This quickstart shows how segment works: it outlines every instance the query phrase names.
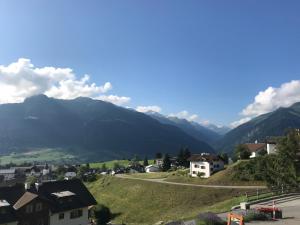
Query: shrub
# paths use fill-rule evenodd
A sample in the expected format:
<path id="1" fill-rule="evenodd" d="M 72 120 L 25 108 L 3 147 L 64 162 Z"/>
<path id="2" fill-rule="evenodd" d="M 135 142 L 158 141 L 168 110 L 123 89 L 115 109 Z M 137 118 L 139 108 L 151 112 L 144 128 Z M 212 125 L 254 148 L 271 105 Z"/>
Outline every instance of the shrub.
<path id="1" fill-rule="evenodd" d="M 97 204 L 91 211 L 91 219 L 92 217 L 96 224 L 97 225 L 105 225 L 112 219 L 113 215 L 108 207 L 104 206 L 105 205 Z"/>
<path id="2" fill-rule="evenodd" d="M 224 225 L 227 223 L 224 221 L 219 217 L 215 214 L 210 212 L 205 212 L 207 213 L 202 213 L 198 215 L 198 219 L 200 224 L 207 225 Z"/>
<path id="3" fill-rule="evenodd" d="M 256 210 L 248 210 L 243 213 L 243 214 L 245 222 L 256 221 L 263 221 L 271 219 L 267 214 L 260 212 Z"/>

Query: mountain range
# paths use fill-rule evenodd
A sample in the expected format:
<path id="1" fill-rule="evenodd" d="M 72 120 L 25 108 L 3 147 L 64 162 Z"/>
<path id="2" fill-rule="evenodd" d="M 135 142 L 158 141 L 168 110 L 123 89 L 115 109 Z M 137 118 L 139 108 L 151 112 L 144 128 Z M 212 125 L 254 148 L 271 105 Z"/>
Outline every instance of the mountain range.
<path id="1" fill-rule="evenodd" d="M 214 145 L 217 151 L 232 152 L 234 151 L 234 147 L 239 144 L 249 142 L 255 142 L 256 140 L 260 142 L 264 142 L 267 137 L 280 136 L 284 135 L 289 129 L 296 128 L 300 128 L 300 103 L 296 103 L 291 106 L 286 108 L 280 108 L 272 112 L 265 114 L 259 116 L 245 123 L 230 131 L 221 139 L 217 141 Z"/>
<path id="2" fill-rule="evenodd" d="M 23 103 L 7 104 L 0 105 L 0 154 L 8 153 L 14 151 L 23 151 L 33 148 L 58 148 L 67 149 L 80 155 L 88 156 L 94 160 L 118 156 L 121 157 L 129 157 L 135 154 L 142 156 L 147 155 L 152 158 L 156 152 L 167 152 L 171 154 L 176 154 L 181 147 L 188 146 L 192 152 L 213 152 L 214 150 L 209 144 L 185 132 L 177 126 L 170 124 L 160 122 L 145 114 L 114 105 L 103 101 L 80 97 L 73 100 L 65 100 L 50 98 L 44 95 L 38 95 L 25 99 Z"/>
<path id="3" fill-rule="evenodd" d="M 214 129 L 218 127 L 214 125 L 214 127 L 210 129 L 206 127 L 199 124 L 199 123 L 176 117 L 170 116 L 165 116 L 161 114 L 154 112 L 147 112 L 147 116 L 148 115 L 157 120 L 161 123 L 164 124 L 168 124 L 179 128 L 191 136 L 200 141 L 206 142 L 211 145 L 212 145 L 223 136 L 221 130 L 221 133 L 219 133 L 213 130 Z"/>

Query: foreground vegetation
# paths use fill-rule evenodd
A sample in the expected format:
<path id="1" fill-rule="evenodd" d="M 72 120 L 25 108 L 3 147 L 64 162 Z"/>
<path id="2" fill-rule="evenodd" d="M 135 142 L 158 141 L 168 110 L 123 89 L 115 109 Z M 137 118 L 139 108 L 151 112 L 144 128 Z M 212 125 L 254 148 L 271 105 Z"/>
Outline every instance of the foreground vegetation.
<path id="1" fill-rule="evenodd" d="M 242 201 L 241 197 L 234 197 L 240 195 L 243 191 L 228 189 L 217 189 L 170 185 L 155 183 L 139 180 L 124 179 L 108 176 L 101 176 L 97 181 L 87 184 L 87 186 L 98 202 L 107 206 L 115 214 L 119 214 L 113 221 L 119 223 L 123 222 L 132 225 L 141 225 L 152 224 L 159 221 L 166 221 L 179 219 L 194 218 L 201 212 L 206 211 L 223 212 L 229 210 L 234 205 Z"/>

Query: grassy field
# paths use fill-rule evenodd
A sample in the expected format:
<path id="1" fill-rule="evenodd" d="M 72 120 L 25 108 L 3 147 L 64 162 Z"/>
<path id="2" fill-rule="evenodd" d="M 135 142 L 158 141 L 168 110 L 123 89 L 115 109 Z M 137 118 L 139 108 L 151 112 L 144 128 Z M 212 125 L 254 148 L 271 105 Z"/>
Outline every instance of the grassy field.
<path id="1" fill-rule="evenodd" d="M 101 168 L 104 163 L 106 167 L 110 169 L 112 169 L 115 163 L 119 163 L 118 164 L 126 167 L 131 162 L 128 160 L 111 160 L 113 161 L 99 162 L 90 163 L 90 167 L 93 168 Z M 154 164 L 154 160 L 148 160 L 149 165 L 150 164 Z M 141 164 L 143 164 L 143 161 L 140 161 Z"/>
<path id="2" fill-rule="evenodd" d="M 12 153 L 9 155 L 0 156 L 0 164 L 3 165 L 11 163 L 20 164 L 24 163 L 24 162 L 28 163 L 37 162 L 43 163 L 41 162 L 49 162 L 47 163 L 54 162 L 63 161 L 68 162 L 76 160 L 75 156 L 60 149 L 43 149 L 41 150 L 35 150 L 29 151 L 22 153 Z"/>
<path id="3" fill-rule="evenodd" d="M 113 213 L 120 214 L 115 218 L 115 222 L 119 223 L 123 222 L 129 225 L 145 225 L 152 224 L 159 221 L 167 221 L 171 220 L 193 218 L 199 213 L 205 211 L 223 212 L 229 210 L 234 205 L 242 201 L 241 197 L 237 198 L 232 197 L 240 195 L 242 191 L 227 189 L 218 189 L 171 185 L 155 183 L 138 180 L 122 179 L 109 176 L 104 176 L 92 183 L 87 184 L 87 186 L 98 202 L 107 206 L 111 209 Z"/>
<path id="4" fill-rule="evenodd" d="M 255 185 L 253 186 L 260 185 L 265 185 L 264 182 L 258 181 L 245 181 L 237 180 L 233 178 L 234 172 L 234 166 L 238 165 L 236 163 L 226 167 L 226 169 L 218 172 L 208 178 L 192 178 L 188 176 L 180 175 L 179 173 L 173 172 L 168 176 L 166 180 L 169 181 L 177 182 L 182 183 L 205 184 L 220 185 L 243 185 L 248 186 Z M 242 162 L 237 162 L 240 163 Z"/>

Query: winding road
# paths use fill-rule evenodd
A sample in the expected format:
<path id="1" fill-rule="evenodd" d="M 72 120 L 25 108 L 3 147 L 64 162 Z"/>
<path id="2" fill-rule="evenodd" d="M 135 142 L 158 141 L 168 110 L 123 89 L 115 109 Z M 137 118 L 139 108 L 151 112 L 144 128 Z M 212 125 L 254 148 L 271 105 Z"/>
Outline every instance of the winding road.
<path id="1" fill-rule="evenodd" d="M 182 183 L 166 181 L 165 179 L 153 179 L 139 178 L 133 177 L 126 175 L 122 174 L 118 174 L 114 176 L 123 179 L 140 180 L 149 182 L 165 184 L 182 186 L 186 186 L 206 188 L 210 188 L 229 189 L 265 189 L 268 187 L 264 186 L 237 186 L 229 185 L 231 186 L 225 185 L 208 185 L 200 184 Z"/>

